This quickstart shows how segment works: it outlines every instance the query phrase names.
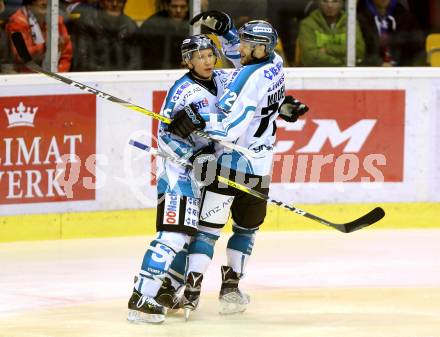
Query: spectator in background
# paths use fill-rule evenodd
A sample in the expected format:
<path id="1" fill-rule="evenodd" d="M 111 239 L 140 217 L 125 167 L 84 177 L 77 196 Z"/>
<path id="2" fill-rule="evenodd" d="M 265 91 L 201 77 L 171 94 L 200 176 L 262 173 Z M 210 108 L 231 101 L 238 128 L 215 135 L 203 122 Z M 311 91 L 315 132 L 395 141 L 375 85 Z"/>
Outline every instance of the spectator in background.
<path id="1" fill-rule="evenodd" d="M 5 29 L 6 24 L 10 15 L 16 11 L 20 7 L 14 2 L 11 7 L 10 3 L 0 0 L 0 73 L 5 74 L 15 73 L 13 62 L 12 54 L 10 50 L 9 44 L 9 40 L 7 35 Z"/>
<path id="2" fill-rule="evenodd" d="M 138 39 L 138 44 L 141 48 L 142 62 L 142 69 L 173 69 L 182 67 L 182 61 L 180 51 L 181 41 L 189 35 L 188 12 L 189 11 L 188 0 L 162 0 L 161 5 L 163 9 L 143 22 L 139 30 Z"/>
<path id="3" fill-rule="evenodd" d="M 302 20 L 300 24 L 298 40 L 299 52 L 299 63 L 303 66 L 321 66 L 325 67 L 340 66 L 346 66 L 347 16 L 343 8 L 344 3 L 343 0 L 319 0 L 319 8 L 311 12 L 309 16 Z M 365 44 L 358 24 L 356 30 L 356 50 L 357 64 L 363 59 L 365 51 Z"/>
<path id="4" fill-rule="evenodd" d="M 140 65 L 140 59 L 135 42 L 137 27 L 136 23 L 129 17 L 122 13 L 126 0 L 98 0 L 98 9 L 90 8 L 82 12 L 76 24 L 76 29 L 72 31 L 73 39 L 76 43 L 75 47 L 76 51 L 74 55 L 74 71 L 102 71 L 125 70 L 132 70 L 139 69 Z"/>
<path id="5" fill-rule="evenodd" d="M 81 59 L 79 52 L 80 48 L 78 48 L 84 40 L 81 40 L 81 36 L 80 31 L 82 25 L 80 23 L 80 18 L 84 17 L 88 13 L 97 9 L 98 9 L 98 0 L 82 0 L 78 1 L 74 0 L 64 0 L 63 3 L 65 12 L 66 20 L 66 26 L 71 37 L 72 42 L 74 47 L 73 52 L 71 71 L 81 71 L 81 67 L 79 63 Z M 88 14 L 91 16 L 93 14 Z"/>
<path id="6" fill-rule="evenodd" d="M 280 0 L 273 0 L 269 2 L 268 0 L 209 0 L 204 4 L 202 3 L 202 8 L 208 8 L 208 10 L 215 10 L 229 13 L 236 27 L 240 28 L 243 24 L 252 20 L 266 20 L 272 24 L 275 17 L 273 13 L 275 9 L 280 8 Z M 283 58 L 285 67 L 287 67 L 290 61 L 286 58 L 285 47 L 285 35 L 280 37 L 279 35 L 277 44 L 274 51 Z M 283 9 L 285 11 L 290 7 L 295 6 L 296 8 L 298 0 L 293 1 L 287 0 Z M 281 31 L 285 31 L 286 22 L 278 22 L 276 28 L 277 32 Z M 222 57 L 222 63 L 221 67 L 232 67 L 232 64 L 226 59 Z M 209 34 L 209 32 L 202 27 L 202 33 L 205 33 L 216 42 L 218 37 Z"/>
<path id="7" fill-rule="evenodd" d="M 20 8 L 23 4 L 23 0 L 3 0 L 5 7 L 3 13 L 0 12 L 0 19 L 4 20 L 8 18 Z"/>
<path id="8" fill-rule="evenodd" d="M 361 0 L 358 5 L 358 18 L 360 25 L 366 44 L 366 56 L 363 64 L 367 66 L 404 66 L 423 65 L 425 60 L 424 53 L 424 36 L 411 12 L 396 0 Z"/>
<path id="9" fill-rule="evenodd" d="M 4 22 L 0 17 L 0 72 L 1 70 L 1 66 L 4 62 L 5 53 L 4 46 L 5 37 L 4 30 Z M 3 0 L 0 0 L 0 14 L 4 11 L 5 7 Z"/>
<path id="10" fill-rule="evenodd" d="M 279 38 L 283 42 L 283 46 L 288 63 L 293 66 L 295 63 L 296 42 L 298 37 L 299 26 L 299 22 L 310 13 L 309 8 L 315 5 L 315 0 L 272 0 L 270 3 L 270 11 L 267 12 L 268 21 L 272 23 L 279 34 Z"/>
<path id="11" fill-rule="evenodd" d="M 25 41 L 27 47 L 31 55 L 36 62 L 41 65 L 45 56 L 46 51 L 47 23 L 46 25 L 47 0 L 25 0 L 22 7 L 12 14 L 6 26 L 6 30 L 9 36 L 15 32 L 21 32 Z M 66 72 L 70 70 L 72 55 L 72 44 L 62 17 L 60 15 L 58 18 L 59 41 L 58 48 L 59 52 L 58 69 L 59 72 Z M 12 49 L 17 72 L 30 72 L 19 62 L 19 57 L 14 47 Z"/>
<path id="12" fill-rule="evenodd" d="M 7 62 L 8 54 L 8 50 L 7 45 L 8 47 L 8 41 L 5 32 L 4 27 L 5 23 L 3 19 L 0 17 L 0 73 L 4 73 L 4 66 Z M 3 0 L 0 0 L 0 14 L 4 11 L 5 7 Z"/>
<path id="13" fill-rule="evenodd" d="M 85 13 L 93 10 L 98 8 L 98 0 L 81 0 L 77 1 L 73 0 L 65 0 L 64 3 L 65 10 L 66 16 L 70 19 L 78 19 L 82 16 L 81 15 Z"/>

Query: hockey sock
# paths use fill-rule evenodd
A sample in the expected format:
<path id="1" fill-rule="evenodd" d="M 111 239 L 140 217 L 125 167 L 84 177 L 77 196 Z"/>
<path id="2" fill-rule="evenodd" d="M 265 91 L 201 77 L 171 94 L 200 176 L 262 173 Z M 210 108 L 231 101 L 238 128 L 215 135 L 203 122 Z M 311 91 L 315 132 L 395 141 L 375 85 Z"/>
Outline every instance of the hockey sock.
<path id="1" fill-rule="evenodd" d="M 233 234 L 228 241 L 227 248 L 227 254 L 228 266 L 232 267 L 233 270 L 240 275 L 244 275 L 245 268 L 252 252 L 253 247 L 256 233 L 256 229 L 247 229 L 243 228 L 233 225 Z"/>
<path id="2" fill-rule="evenodd" d="M 188 244 L 185 244 L 182 250 L 176 255 L 171 264 L 168 270 L 168 276 L 170 277 L 172 286 L 177 290 L 185 284 L 185 273 L 187 266 L 188 248 Z"/>
<path id="3" fill-rule="evenodd" d="M 205 273 L 213 257 L 215 243 L 219 237 L 221 229 L 219 228 L 212 228 L 203 226 L 199 226 L 199 230 L 191 242 L 189 246 L 189 254 L 188 269 L 187 273 L 192 272 Z"/>
<path id="4" fill-rule="evenodd" d="M 139 276 L 140 276 L 135 285 L 135 289 L 136 289 L 143 294 L 151 297 L 155 297 L 162 283 L 162 280 L 165 274 L 168 270 L 177 253 L 181 251 L 188 239 L 186 234 L 162 231 L 157 234 L 156 239 L 151 242 L 149 247 L 144 256 Z"/>

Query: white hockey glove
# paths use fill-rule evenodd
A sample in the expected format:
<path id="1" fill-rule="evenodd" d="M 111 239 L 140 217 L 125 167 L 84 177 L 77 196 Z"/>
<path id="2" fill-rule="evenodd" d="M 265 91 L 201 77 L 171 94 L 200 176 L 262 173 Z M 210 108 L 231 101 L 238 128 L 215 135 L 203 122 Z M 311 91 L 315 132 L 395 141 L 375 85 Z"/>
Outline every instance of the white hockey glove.
<path id="1" fill-rule="evenodd" d="M 279 108 L 279 114 L 282 119 L 288 122 L 296 122 L 298 118 L 306 113 L 309 109 L 309 107 L 298 100 L 291 96 L 286 96 L 283 102 Z"/>
<path id="2" fill-rule="evenodd" d="M 208 11 L 200 13 L 191 19 L 190 24 L 193 25 L 203 25 L 207 27 L 209 31 L 217 35 L 223 35 L 227 33 L 231 29 L 232 25 L 232 20 L 230 16 L 225 13 L 220 11 L 212 10 L 213 11 Z"/>

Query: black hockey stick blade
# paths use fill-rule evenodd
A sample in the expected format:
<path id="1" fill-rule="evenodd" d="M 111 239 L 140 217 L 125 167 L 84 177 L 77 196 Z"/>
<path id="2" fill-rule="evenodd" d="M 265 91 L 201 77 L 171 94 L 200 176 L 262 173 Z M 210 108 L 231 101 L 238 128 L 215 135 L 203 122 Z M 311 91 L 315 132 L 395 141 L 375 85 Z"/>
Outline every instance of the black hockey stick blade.
<path id="1" fill-rule="evenodd" d="M 19 32 L 16 32 L 12 33 L 11 38 L 16 49 L 18 54 L 23 61 L 24 63 L 28 63 L 32 61 L 32 58 L 27 48 L 23 37 L 21 33 Z"/>
<path id="2" fill-rule="evenodd" d="M 345 234 L 346 233 L 350 233 L 360 229 L 371 225 L 382 219 L 385 215 L 385 211 L 380 207 L 376 207 L 371 211 L 363 216 L 351 222 L 344 224 L 343 225 Z"/>

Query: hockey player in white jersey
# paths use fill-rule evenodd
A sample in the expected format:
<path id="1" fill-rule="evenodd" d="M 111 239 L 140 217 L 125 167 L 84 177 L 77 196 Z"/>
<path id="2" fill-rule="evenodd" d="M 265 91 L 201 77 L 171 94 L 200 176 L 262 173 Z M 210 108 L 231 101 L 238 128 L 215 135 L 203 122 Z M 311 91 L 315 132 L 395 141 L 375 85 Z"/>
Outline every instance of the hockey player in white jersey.
<path id="1" fill-rule="evenodd" d="M 159 323 L 164 322 L 166 311 L 163 305 L 171 308 L 174 304 L 174 290 L 184 283 L 185 256 L 184 252 L 191 236 L 196 233 L 199 218 L 200 188 L 195 181 L 192 173 L 189 169 L 164 159 L 163 168 L 159 175 L 157 188 L 158 200 L 156 223 L 157 236 L 150 244 L 144 256 L 139 274 L 136 278 L 133 292 L 128 304 L 128 320 L 137 323 Z M 182 129 L 191 131 L 204 128 L 206 124 L 215 124 L 217 119 L 216 114 L 210 112 L 210 107 L 216 105 L 218 101 L 217 96 L 221 96 L 227 75 L 223 70 L 213 70 L 219 53 L 214 43 L 204 35 L 197 35 L 184 40 L 181 47 L 182 57 L 190 71 L 177 80 L 168 93 L 161 110 L 161 114 L 173 120 L 170 125 L 160 124 L 158 134 L 158 143 L 160 151 L 192 163 L 196 156 L 205 152 L 211 146 L 207 140 L 192 136 L 184 139 L 169 132 L 168 128 L 172 128 L 176 134 Z M 173 260 L 176 267 L 169 273 L 170 277 L 164 278 Z M 191 122 L 187 122 L 182 116 L 190 117 Z"/>
<path id="2" fill-rule="evenodd" d="M 224 150 L 218 159 L 219 167 L 215 175 L 222 175 L 268 195 L 276 128 L 275 121 L 279 114 L 279 108 L 285 94 L 285 81 L 282 58 L 273 51 L 277 41 L 277 31 L 267 22 L 259 20 L 246 23 L 239 31 L 239 41 L 240 61 L 243 66 L 229 76 L 226 89 L 218 104 L 218 109 L 226 115 L 214 129 L 204 130 L 214 137 L 231 141 L 259 153 L 259 158 L 249 158 L 236 151 Z M 221 267 L 222 283 L 219 297 L 220 301 L 220 313 L 225 314 L 243 312 L 249 302 L 249 297 L 238 289 L 239 280 L 244 276 L 246 266 L 252 251 L 256 232 L 265 219 L 267 202 L 240 191 L 217 183 L 214 183 L 204 188 L 198 230 L 189 247 L 189 259 L 184 297 L 185 317 L 198 306 L 203 276 L 213 256 L 214 246 L 222 228 L 226 223 L 231 211 L 233 222 L 233 234 L 228 241 L 227 250 L 227 265 Z M 214 33 L 221 35 L 218 28 L 227 26 L 227 19 L 220 13 L 214 11 L 199 14 L 191 22 L 206 25 Z M 282 117 L 292 122 L 308 110 L 306 106 L 290 97 L 283 110 Z"/>

